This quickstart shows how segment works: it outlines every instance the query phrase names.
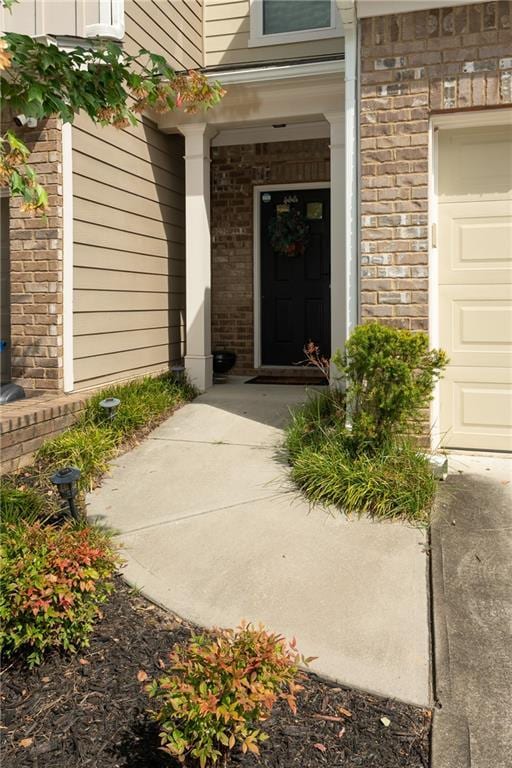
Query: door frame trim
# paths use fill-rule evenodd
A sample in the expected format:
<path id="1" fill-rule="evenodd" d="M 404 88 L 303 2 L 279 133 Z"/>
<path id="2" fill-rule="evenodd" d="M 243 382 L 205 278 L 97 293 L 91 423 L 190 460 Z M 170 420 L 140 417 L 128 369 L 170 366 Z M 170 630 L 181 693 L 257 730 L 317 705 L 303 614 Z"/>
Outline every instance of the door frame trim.
<path id="1" fill-rule="evenodd" d="M 443 129 L 461 129 L 475 127 L 490 127 L 504 125 L 512 125 L 512 107 L 488 108 L 480 110 L 455 112 L 431 115 L 429 123 L 428 158 L 428 315 L 429 340 L 431 348 L 439 347 L 440 331 L 439 325 L 440 303 L 438 269 L 439 253 L 438 244 L 432 235 L 438 228 L 438 172 L 439 156 L 438 143 L 439 131 Z M 434 391 L 430 411 L 430 440 L 431 450 L 438 450 L 441 446 L 442 437 L 440 427 L 440 385 L 438 381 Z"/>
<path id="2" fill-rule="evenodd" d="M 261 192 L 267 191 L 321 189 L 330 189 L 331 185 L 330 180 L 321 182 L 302 182 L 291 184 L 254 185 L 253 190 L 253 327 L 254 369 L 262 368 L 261 309 L 261 257 L 260 216 L 259 197 Z M 266 366 L 264 367 L 293 368 L 293 366 Z"/>

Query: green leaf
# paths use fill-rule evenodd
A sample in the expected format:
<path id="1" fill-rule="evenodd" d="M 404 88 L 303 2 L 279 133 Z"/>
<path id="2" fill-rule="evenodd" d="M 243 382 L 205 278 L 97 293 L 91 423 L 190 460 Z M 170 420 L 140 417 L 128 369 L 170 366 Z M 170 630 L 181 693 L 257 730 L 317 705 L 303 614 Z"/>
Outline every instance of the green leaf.
<path id="1" fill-rule="evenodd" d="M 32 84 L 28 90 L 28 99 L 31 100 L 36 101 L 41 104 L 43 103 L 43 90 L 41 86 L 37 84 Z"/>
<path id="2" fill-rule="evenodd" d="M 30 153 L 28 148 L 21 139 L 14 134 L 11 130 L 8 130 L 5 135 L 9 145 L 11 149 L 20 152 L 25 159 Z"/>
<path id="3" fill-rule="evenodd" d="M 127 55 L 120 45 L 111 41 L 96 40 L 94 46 L 89 49 L 78 46 L 70 50 L 63 50 L 53 44 L 45 44 L 26 35 L 6 32 L 3 37 L 11 57 L 12 78 L 2 80 L 2 103 L 15 113 L 21 113 L 40 119 L 56 115 L 66 122 L 73 122 L 76 114 L 83 111 L 96 123 L 116 125 L 123 128 L 126 124 L 136 125 L 139 120 L 138 113 L 158 103 L 158 108 L 175 109 L 174 90 L 187 91 L 187 106 L 196 104 L 209 108 L 222 97 L 222 88 L 217 84 L 210 84 L 203 76 L 196 73 L 193 78 L 177 74 L 163 56 L 143 49 L 135 56 Z M 2 136 L 1 153 L 2 172 L 14 194 L 25 194 L 19 175 L 10 182 L 10 175 L 15 169 L 7 154 L 6 141 L 12 152 L 19 152 L 23 161 L 28 160 L 29 152 L 21 141 L 17 142 L 13 134 Z M 133 92 L 135 88 L 136 108 L 134 112 Z M 41 201 L 42 195 L 37 191 L 36 198 Z"/>

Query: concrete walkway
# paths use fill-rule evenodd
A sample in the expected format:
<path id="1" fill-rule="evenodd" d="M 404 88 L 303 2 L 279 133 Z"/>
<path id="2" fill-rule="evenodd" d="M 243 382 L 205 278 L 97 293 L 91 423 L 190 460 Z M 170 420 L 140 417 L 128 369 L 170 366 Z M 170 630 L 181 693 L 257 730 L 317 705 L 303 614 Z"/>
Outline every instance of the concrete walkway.
<path id="1" fill-rule="evenodd" d="M 450 456 L 451 475 L 441 489 L 432 525 L 432 569 L 437 707 L 434 717 L 432 767 L 437 768 L 509 768 L 512 764 L 512 730 L 511 721 L 512 701 L 512 459 L 486 457 Z"/>
<path id="2" fill-rule="evenodd" d="M 290 407 L 306 398 L 303 387 L 247 385 L 236 379 L 216 387 L 173 415 L 141 445 L 118 459 L 109 478 L 89 498 L 89 512 L 120 532 L 127 564 L 125 576 L 154 600 L 202 626 L 236 626 L 243 617 L 295 637 L 303 654 L 319 656 L 312 668 L 319 673 L 354 687 L 424 706 L 430 702 L 427 570 L 424 533 L 406 525 L 347 519 L 340 514 L 309 506 L 288 486 L 286 466 L 280 461 L 278 451 Z"/>

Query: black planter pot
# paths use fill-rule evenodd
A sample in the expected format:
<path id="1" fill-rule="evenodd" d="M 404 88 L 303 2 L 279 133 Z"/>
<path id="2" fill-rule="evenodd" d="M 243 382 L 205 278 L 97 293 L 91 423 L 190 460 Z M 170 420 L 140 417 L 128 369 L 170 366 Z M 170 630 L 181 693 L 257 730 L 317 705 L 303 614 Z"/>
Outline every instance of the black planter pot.
<path id="1" fill-rule="evenodd" d="M 232 369 L 236 362 L 237 357 L 234 352 L 224 351 L 213 351 L 213 369 L 215 374 L 226 374 Z"/>

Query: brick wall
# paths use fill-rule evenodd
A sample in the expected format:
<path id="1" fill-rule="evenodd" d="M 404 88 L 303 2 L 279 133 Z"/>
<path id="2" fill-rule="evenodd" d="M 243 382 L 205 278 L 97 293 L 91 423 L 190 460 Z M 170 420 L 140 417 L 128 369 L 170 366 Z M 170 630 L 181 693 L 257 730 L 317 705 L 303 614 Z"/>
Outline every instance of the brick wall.
<path id="1" fill-rule="evenodd" d="M 328 139 L 311 140 L 217 147 L 212 148 L 211 182 L 212 186 L 211 212 L 212 248 L 212 348 L 233 350 L 239 355 L 234 373 L 252 373 L 254 354 L 253 341 L 253 187 L 257 185 L 328 181 L 330 177 L 330 153 Z"/>
<path id="2" fill-rule="evenodd" d="M 362 23 L 361 132 L 362 315 L 364 319 L 378 319 L 400 327 L 425 330 L 428 325 L 428 135 L 429 115 L 437 112 L 508 105 L 512 103 L 512 2 L 489 2 L 478 5 L 464 6 L 365 19 Z"/>
<path id="3" fill-rule="evenodd" d="M 67 395 L 47 393 L 0 406 L 0 441 L 1 445 L 0 464 L 0 473 L 4 474 L 19 469 L 32 463 L 35 451 L 47 440 L 59 434 L 76 422 L 88 399 L 94 392 Z"/>
<path id="4" fill-rule="evenodd" d="M 40 182 L 48 192 L 50 206 L 46 218 L 21 211 L 21 200 L 13 197 L 10 202 L 11 320 L 11 349 L 12 379 L 30 389 L 57 390 L 61 388 L 63 372 L 62 347 L 62 203 L 61 138 L 60 126 L 56 118 L 39 122 L 37 128 L 28 130 L 16 129 L 31 150 L 29 162 L 36 172 Z"/>

